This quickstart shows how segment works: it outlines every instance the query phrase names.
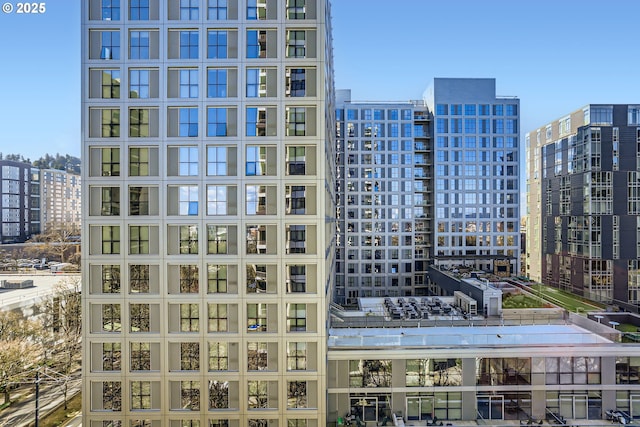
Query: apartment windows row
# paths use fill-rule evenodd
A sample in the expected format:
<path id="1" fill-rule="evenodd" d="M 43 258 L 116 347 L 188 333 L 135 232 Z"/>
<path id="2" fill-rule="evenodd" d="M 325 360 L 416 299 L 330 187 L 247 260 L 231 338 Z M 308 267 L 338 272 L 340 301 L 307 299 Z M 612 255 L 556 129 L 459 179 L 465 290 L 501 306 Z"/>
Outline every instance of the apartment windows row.
<path id="1" fill-rule="evenodd" d="M 280 405 L 278 380 L 251 380 L 246 383 L 246 390 L 241 391 L 241 382 L 219 378 L 202 381 L 198 379 L 168 380 L 168 403 L 170 411 L 200 411 L 202 406 L 210 410 L 227 410 L 238 411 L 243 407 L 249 410 L 278 409 Z M 161 381 L 129 380 L 128 406 L 130 411 L 138 411 L 159 409 L 162 391 Z M 90 387 L 91 399 L 91 410 L 119 412 L 123 410 L 122 386 L 120 381 L 92 381 Z M 288 380 L 287 384 L 286 409 L 317 408 L 320 399 L 317 380 Z M 170 424 L 181 427 L 186 425 L 193 426 L 191 422 L 181 424 Z M 241 395 L 245 400 L 241 404 Z M 257 425 L 270 425 L 266 423 Z M 230 425 L 226 423 L 219 425 Z"/>
<path id="2" fill-rule="evenodd" d="M 287 145 L 284 150 L 284 163 L 279 159 L 277 146 L 268 146 L 246 145 L 244 151 L 244 159 L 238 160 L 239 151 L 236 146 L 208 146 L 203 150 L 196 145 L 168 146 L 166 160 L 166 175 L 172 177 L 196 177 L 200 176 L 223 177 L 238 176 L 239 172 L 246 176 L 278 176 L 282 164 L 285 176 L 316 176 L 317 150 L 315 146 Z M 120 177 L 122 172 L 123 154 L 127 155 L 126 162 L 128 170 L 124 171 L 130 177 L 156 177 L 165 172 L 164 168 L 161 169 L 159 148 L 155 146 L 130 146 L 126 151 L 118 147 L 93 147 L 89 149 L 89 177 Z"/>
<path id="3" fill-rule="evenodd" d="M 480 386 L 489 385 L 529 385 L 539 383 L 550 385 L 567 384 L 601 384 L 601 361 L 599 357 L 569 357 L 546 357 L 534 362 L 529 358 L 478 358 L 474 360 L 429 358 L 400 360 L 375 360 L 357 359 L 348 361 L 348 376 L 339 376 L 337 387 L 377 388 L 382 387 L 391 387 L 395 371 L 404 376 L 404 384 L 408 387 L 433 387 L 464 386 L 463 370 L 473 366 L 475 374 L 474 385 Z M 617 384 L 625 383 L 629 375 L 629 358 L 621 357 L 616 365 L 618 373 Z M 346 361 L 334 362 L 336 366 L 329 368 L 343 371 L 346 367 Z"/>
<path id="4" fill-rule="evenodd" d="M 279 0 L 247 0 L 244 4 L 238 0 L 181 0 L 168 2 L 166 12 L 167 20 L 198 21 L 202 20 L 215 21 L 234 21 L 240 19 L 244 19 L 248 21 L 276 20 L 281 15 L 287 20 L 295 20 L 316 19 L 317 9 L 316 0 L 286 0 L 283 9 Z M 89 20 L 118 21 L 125 19 L 132 21 L 150 21 L 157 20 L 166 13 L 161 8 L 159 0 L 89 0 Z"/>
<path id="5" fill-rule="evenodd" d="M 240 227 L 233 225 L 206 225 L 202 234 L 200 226 L 195 225 L 167 225 L 166 238 L 166 255 L 193 255 L 197 254 L 218 255 L 238 255 L 239 251 L 247 255 L 276 255 L 280 253 L 317 255 L 317 225 L 287 224 L 284 229 L 284 249 L 279 251 L 278 228 L 277 224 L 256 224 L 246 225 L 244 229 L 244 239 L 239 236 Z M 160 227 L 156 225 L 129 225 L 125 228 L 118 225 L 90 225 L 89 230 L 89 254 L 94 255 L 157 255 L 161 253 L 160 242 Z"/>
<path id="6" fill-rule="evenodd" d="M 436 132 L 441 133 L 460 134 L 464 133 L 495 134 L 511 134 L 518 133 L 518 119 L 456 119 L 436 118 Z"/>
<path id="7" fill-rule="evenodd" d="M 414 152 L 414 144 L 413 140 L 402 140 L 400 141 L 395 139 L 385 140 L 359 139 L 349 140 L 346 141 L 346 148 L 350 151 L 375 151 L 379 153 L 383 151 L 404 151 L 412 153 Z M 384 154 L 379 154 L 380 156 L 384 156 Z"/>
<path id="8" fill-rule="evenodd" d="M 279 199 L 277 185 L 244 185 L 244 203 L 240 205 L 237 185 L 213 185 L 199 186 L 195 184 L 186 185 L 168 185 L 166 189 L 166 216 L 235 216 L 242 212 L 247 216 L 277 215 Z M 89 186 L 89 216 L 156 216 L 160 214 L 160 204 L 159 187 L 151 185 L 130 185 L 123 191 L 117 186 Z M 282 208 L 285 215 L 313 215 L 317 214 L 316 203 L 316 187 L 311 185 L 288 185 L 284 186 L 284 204 Z M 127 197 L 126 201 L 122 202 L 123 195 Z M 200 193 L 203 188 L 204 194 Z"/>
<path id="9" fill-rule="evenodd" d="M 203 59 L 220 60 L 244 58 L 249 59 L 277 59 L 279 55 L 279 44 L 284 43 L 284 59 L 317 59 L 317 30 L 300 28 L 282 30 L 283 34 L 279 35 L 278 28 L 247 29 L 240 40 L 238 29 L 218 28 L 202 30 L 194 29 L 169 29 L 166 36 L 166 59 L 193 60 Z M 159 29 L 142 28 L 138 29 L 131 29 L 126 32 L 115 29 L 89 29 L 89 45 L 88 54 L 90 60 L 157 60 L 165 57 L 160 51 L 161 38 Z M 279 41 L 281 36 L 285 40 Z M 245 43 L 241 48 L 240 43 Z"/>
<path id="10" fill-rule="evenodd" d="M 240 131 L 247 137 L 278 136 L 281 131 L 286 136 L 316 136 L 317 132 L 316 107 L 306 106 L 287 106 L 284 110 L 284 130 L 279 130 L 277 106 L 254 106 L 246 107 L 244 117 L 240 117 L 237 106 L 209 106 L 205 108 L 204 117 L 200 116 L 199 108 L 195 106 L 168 107 L 166 111 L 166 136 L 171 137 L 237 137 Z M 89 108 L 89 138 L 118 138 L 126 136 L 130 138 L 156 138 L 160 136 L 162 123 L 160 109 L 156 107 L 139 106 L 128 108 L 126 117 L 122 117 L 120 108 Z M 239 119 L 244 125 L 244 129 L 240 130 Z"/>
<path id="11" fill-rule="evenodd" d="M 239 427 L 242 425 L 238 415 L 233 418 L 229 418 L 225 415 L 220 415 L 210 416 L 203 425 L 199 418 L 190 418 L 188 414 L 176 415 L 177 419 L 172 416 L 169 420 L 169 427 Z M 153 417 L 148 415 L 143 418 L 131 418 L 131 424 L 125 424 L 122 420 L 113 418 L 107 419 L 102 419 L 98 421 L 92 420 L 90 424 L 91 427 L 103 427 L 107 425 L 110 427 L 126 427 L 130 426 L 137 427 L 161 427 L 164 425 L 162 420 L 157 416 Z M 262 426 L 267 427 L 278 427 L 280 424 L 280 419 L 271 415 L 271 418 L 264 418 L 262 414 L 256 414 L 247 420 L 249 426 L 256 427 Z M 291 417 L 286 418 L 286 425 L 290 426 L 307 427 L 318 427 L 318 420 L 310 418 L 293 418 L 296 416 L 293 412 Z"/>
<path id="12" fill-rule="evenodd" d="M 279 319 L 282 309 L 275 303 L 247 303 L 243 314 L 238 304 L 187 302 L 183 303 L 169 303 L 167 312 L 162 317 L 166 317 L 166 328 L 169 334 L 194 334 L 205 332 L 210 334 L 225 333 L 239 333 L 241 328 L 250 333 L 277 333 L 279 329 Z M 136 303 L 124 304 L 116 303 L 90 304 L 89 317 L 90 332 L 94 334 L 106 333 L 119 334 L 125 331 L 132 335 L 139 334 L 159 334 L 162 327 L 161 308 L 159 303 Z M 310 303 L 287 303 L 284 308 L 285 316 L 283 325 L 287 333 L 307 332 L 318 332 L 317 305 Z"/>
<path id="13" fill-rule="evenodd" d="M 505 104 L 499 103 L 497 104 L 436 104 L 436 115 L 465 116 L 518 116 L 518 104 Z"/>
<path id="14" fill-rule="evenodd" d="M 317 71 L 315 67 L 285 67 L 284 76 L 278 76 L 278 69 L 274 67 L 249 67 L 245 68 L 243 82 L 239 83 L 239 72 L 237 67 L 208 67 L 202 73 L 198 67 L 170 68 L 167 71 L 166 97 L 181 99 L 190 99 L 202 97 L 211 98 L 236 98 L 241 94 L 248 98 L 261 98 L 278 97 L 280 93 L 280 82 L 284 80 L 284 97 L 316 97 Z M 89 98 L 118 99 L 126 97 L 122 94 L 123 88 L 129 99 L 155 99 L 160 97 L 160 68 L 134 68 L 130 67 L 125 75 L 119 68 L 92 68 L 89 72 Z"/>
<path id="15" fill-rule="evenodd" d="M 368 108 L 369 109 L 336 109 L 336 120 L 340 122 L 346 120 L 350 121 L 361 120 L 393 120 L 412 121 L 414 118 L 412 109 L 406 109 L 390 108 L 392 109 L 376 108 L 372 109 Z"/>
<path id="16" fill-rule="evenodd" d="M 276 372 L 280 369 L 284 369 L 288 372 L 295 371 L 316 371 L 318 366 L 317 351 L 318 346 L 317 342 L 289 341 L 282 344 L 271 341 L 249 340 L 243 352 L 238 343 L 224 339 L 217 340 L 209 339 L 204 342 L 196 341 L 169 341 L 167 365 L 170 372 L 199 372 L 203 370 L 209 372 L 238 372 L 241 366 L 249 372 Z M 103 342 L 92 342 L 90 346 L 90 369 L 92 373 L 106 373 L 128 371 L 132 373 L 141 372 L 160 372 L 161 344 L 157 342 L 132 340 L 128 347 L 119 341 Z M 280 360 L 283 360 L 284 366 L 279 367 Z M 281 350 L 286 354 L 281 358 Z M 284 345 L 284 351 L 278 348 Z"/>
<path id="17" fill-rule="evenodd" d="M 132 300 L 138 296 L 142 299 L 161 294 L 176 295 L 225 294 L 236 295 L 240 292 L 246 294 L 276 294 L 281 293 L 294 294 L 317 293 L 318 272 L 316 265 L 300 263 L 287 263 L 282 271 L 278 264 L 248 262 L 240 264 L 216 261 L 204 265 L 184 263 L 178 264 L 169 264 L 166 268 L 166 286 L 161 278 L 159 265 L 143 264 L 129 264 L 127 268 L 117 264 L 94 264 L 90 266 L 90 279 L 89 293 L 93 295 L 116 296 L 127 293 Z"/>

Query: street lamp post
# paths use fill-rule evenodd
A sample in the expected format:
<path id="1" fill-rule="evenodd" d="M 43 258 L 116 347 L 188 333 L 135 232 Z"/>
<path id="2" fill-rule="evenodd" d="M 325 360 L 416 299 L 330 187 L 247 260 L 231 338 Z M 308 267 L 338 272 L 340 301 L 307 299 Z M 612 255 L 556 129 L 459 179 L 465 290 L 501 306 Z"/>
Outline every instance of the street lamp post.
<path id="1" fill-rule="evenodd" d="M 35 427 L 39 427 L 39 384 L 40 382 L 39 371 L 36 371 L 35 378 Z"/>

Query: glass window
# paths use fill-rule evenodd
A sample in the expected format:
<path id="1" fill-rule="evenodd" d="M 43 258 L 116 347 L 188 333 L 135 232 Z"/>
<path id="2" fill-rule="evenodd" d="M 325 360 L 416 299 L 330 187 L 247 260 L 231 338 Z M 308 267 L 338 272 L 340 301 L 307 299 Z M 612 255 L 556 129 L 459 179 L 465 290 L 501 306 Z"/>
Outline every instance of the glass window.
<path id="1" fill-rule="evenodd" d="M 306 225 L 289 225 L 286 229 L 286 253 L 306 253 Z"/>
<path id="2" fill-rule="evenodd" d="M 102 265 L 102 293 L 115 294 L 120 293 L 121 284 L 120 281 L 120 265 Z"/>
<path id="3" fill-rule="evenodd" d="M 129 254 L 149 254 L 150 252 L 149 240 L 150 236 L 150 226 L 134 226 L 132 224 L 129 228 Z"/>
<path id="4" fill-rule="evenodd" d="M 227 155 L 227 147 L 207 147 L 207 176 L 228 176 Z"/>
<path id="5" fill-rule="evenodd" d="M 121 309 L 120 304 L 102 304 L 102 332 L 120 332 L 122 327 L 121 318 Z"/>
<path id="6" fill-rule="evenodd" d="M 208 264 L 207 267 L 208 293 L 227 293 L 228 289 L 228 269 L 227 265 Z"/>
<path id="7" fill-rule="evenodd" d="M 211 98 L 227 98 L 227 79 L 228 73 L 226 69 L 208 69 L 208 79 L 207 96 Z"/>
<path id="8" fill-rule="evenodd" d="M 179 215 L 198 215 L 198 185 L 188 185 L 186 186 L 178 186 L 178 193 Z"/>
<path id="9" fill-rule="evenodd" d="M 221 409 L 225 409 L 229 408 L 229 382 L 227 381 L 209 380 L 208 386 L 209 388 L 209 410 Z M 216 420 L 210 419 L 209 422 L 208 427 L 229 427 L 229 420 Z M 226 343 L 218 343 L 221 347 L 222 350 L 226 350 Z M 229 357 L 225 355 L 224 359 L 218 358 L 222 361 L 226 360 Z M 227 369 L 210 369 L 211 370 L 225 370 Z"/>
<path id="10" fill-rule="evenodd" d="M 149 83 L 149 78 L 150 74 L 149 70 L 133 69 L 129 71 L 130 78 L 129 87 L 129 98 L 150 98 Z"/>
<path id="11" fill-rule="evenodd" d="M 150 331 L 150 315 L 149 304 L 130 304 L 130 332 L 135 333 L 142 333 Z"/>
<path id="12" fill-rule="evenodd" d="M 179 108 L 179 136 L 188 137 L 198 137 L 198 108 L 189 107 L 187 108 Z"/>
<path id="13" fill-rule="evenodd" d="M 257 147 L 247 147 L 246 172 L 246 176 L 266 175 L 266 147 Z"/>
<path id="14" fill-rule="evenodd" d="M 226 107 L 207 107 L 207 136 L 212 137 L 228 136 L 227 127 L 227 117 L 228 111 Z"/>
<path id="15" fill-rule="evenodd" d="M 101 137 L 120 137 L 120 110 L 116 108 L 117 109 L 101 109 Z"/>
<path id="16" fill-rule="evenodd" d="M 180 344 L 180 370 L 189 370 L 198 371 L 200 366 L 199 360 L 200 350 L 199 343 L 193 342 L 184 342 Z"/>
<path id="17" fill-rule="evenodd" d="M 184 225 L 179 227 L 179 250 L 180 254 L 198 254 L 198 231 L 197 226 L 193 225 Z"/>
<path id="18" fill-rule="evenodd" d="M 267 30 L 247 30 L 247 49 L 246 54 L 247 58 L 266 58 L 266 48 Z"/>
<path id="19" fill-rule="evenodd" d="M 267 19 L 267 0 L 247 0 L 247 20 L 262 20 Z"/>
<path id="20" fill-rule="evenodd" d="M 227 185 L 207 185 L 207 215 L 228 215 L 228 202 Z"/>
<path id="21" fill-rule="evenodd" d="M 102 70 L 101 80 L 102 94 L 102 98 L 108 99 L 109 98 L 120 98 L 120 70 Z"/>
<path id="22" fill-rule="evenodd" d="M 130 186 L 129 189 L 129 215 L 135 216 L 144 215 L 149 215 L 149 187 L 144 187 Z"/>
<path id="23" fill-rule="evenodd" d="M 209 357 L 208 355 L 209 363 L 209 371 L 223 371 L 228 370 L 228 344 L 224 342 L 209 342 Z"/>
<path id="24" fill-rule="evenodd" d="M 228 254 L 228 227 L 219 225 L 207 225 L 207 254 Z"/>
<path id="25" fill-rule="evenodd" d="M 101 0 L 101 12 L 102 20 L 120 20 L 120 0 Z"/>
<path id="26" fill-rule="evenodd" d="M 121 366 L 121 343 L 102 343 L 102 369 L 105 371 L 119 371 Z"/>
<path id="27" fill-rule="evenodd" d="M 287 400 L 287 408 L 307 408 L 307 381 L 288 381 Z"/>
<path id="28" fill-rule="evenodd" d="M 149 148 L 130 147 L 129 152 L 129 176 L 149 176 Z"/>
<path id="29" fill-rule="evenodd" d="M 198 35 L 198 31 L 180 31 L 179 37 L 180 47 L 180 59 L 197 59 L 199 56 L 198 52 L 199 48 Z"/>
<path id="30" fill-rule="evenodd" d="M 249 330 L 254 331 L 267 331 L 267 305 L 262 303 L 252 303 L 247 305 L 247 326 Z"/>
<path id="31" fill-rule="evenodd" d="M 302 19 L 306 18 L 305 8 L 305 4 L 306 0 L 287 0 L 286 5 L 286 13 L 287 19 L 293 20 Z"/>
<path id="32" fill-rule="evenodd" d="M 101 206 L 100 215 L 105 216 L 115 216 L 120 215 L 120 187 L 101 187 Z"/>
<path id="33" fill-rule="evenodd" d="M 302 136 L 306 135 L 306 107 L 287 107 L 286 109 L 287 131 L 286 135 L 291 136 Z"/>
<path id="34" fill-rule="evenodd" d="M 197 265 L 179 265 L 179 277 L 180 293 L 190 293 L 195 294 L 199 293 L 199 271 Z"/>
<path id="35" fill-rule="evenodd" d="M 146 108 L 131 108 L 129 111 L 129 137 L 149 137 L 150 133 L 150 109 Z"/>
<path id="36" fill-rule="evenodd" d="M 120 254 L 120 226 L 102 226 L 102 254 Z"/>
<path id="37" fill-rule="evenodd" d="M 208 304 L 208 332 L 228 332 L 228 309 L 227 304 Z"/>
<path id="38" fill-rule="evenodd" d="M 151 409 L 151 381 L 131 381 L 131 406 L 133 410 Z"/>
<path id="39" fill-rule="evenodd" d="M 287 304 L 287 331 L 292 332 L 303 332 L 307 330 L 307 323 L 306 319 L 307 309 L 306 304 Z"/>
<path id="40" fill-rule="evenodd" d="M 286 58 L 306 58 L 306 31 L 302 30 L 288 30 L 286 34 L 287 34 L 287 45 Z"/>
<path id="41" fill-rule="evenodd" d="M 262 371 L 268 369 L 268 344 L 264 342 L 248 342 L 247 345 L 247 369 L 250 371 Z"/>
<path id="42" fill-rule="evenodd" d="M 191 70 L 179 70 L 179 94 L 180 98 L 198 98 L 198 70 Z"/>
<path id="43" fill-rule="evenodd" d="M 131 31 L 130 36 L 129 59 L 149 59 L 149 51 L 150 42 L 149 31 Z"/>
<path id="44" fill-rule="evenodd" d="M 180 20 L 199 20 L 199 0 L 180 0 Z"/>
<path id="45" fill-rule="evenodd" d="M 287 345 L 287 371 L 307 370 L 307 344 L 304 342 L 288 342 Z"/>
<path id="46" fill-rule="evenodd" d="M 130 293 L 149 293 L 150 271 L 149 265 L 130 265 L 129 270 Z"/>
<path id="47" fill-rule="evenodd" d="M 179 304 L 180 312 L 180 332 L 199 332 L 199 304 L 188 304 Z"/>
<path id="48" fill-rule="evenodd" d="M 222 59 L 227 58 L 228 52 L 228 32 L 221 30 L 209 30 L 208 33 L 207 57 L 210 59 Z"/>
<path id="49" fill-rule="evenodd" d="M 150 343 L 142 342 L 131 342 L 130 367 L 131 371 L 147 371 L 151 370 L 151 360 Z"/>
<path id="50" fill-rule="evenodd" d="M 112 411 L 122 411 L 122 404 L 121 381 L 102 381 L 102 409 Z"/>
<path id="51" fill-rule="evenodd" d="M 149 20 L 149 0 L 129 0 L 129 20 Z"/>
<path id="52" fill-rule="evenodd" d="M 260 409 L 269 407 L 268 381 L 247 381 L 248 391 L 248 409 Z"/>
<path id="53" fill-rule="evenodd" d="M 286 214 L 291 215 L 302 215 L 306 214 L 306 186 L 291 186 L 287 185 L 285 188 L 285 210 Z"/>
<path id="54" fill-rule="evenodd" d="M 208 20 L 228 20 L 228 0 L 208 0 Z"/>
<path id="55" fill-rule="evenodd" d="M 198 147 L 180 147 L 178 151 L 179 157 L 178 161 L 179 163 L 179 176 L 198 176 Z"/>
<path id="56" fill-rule="evenodd" d="M 119 31 L 101 31 L 100 34 L 101 50 L 100 55 L 100 59 L 112 59 L 116 60 L 120 59 L 120 42 Z"/>

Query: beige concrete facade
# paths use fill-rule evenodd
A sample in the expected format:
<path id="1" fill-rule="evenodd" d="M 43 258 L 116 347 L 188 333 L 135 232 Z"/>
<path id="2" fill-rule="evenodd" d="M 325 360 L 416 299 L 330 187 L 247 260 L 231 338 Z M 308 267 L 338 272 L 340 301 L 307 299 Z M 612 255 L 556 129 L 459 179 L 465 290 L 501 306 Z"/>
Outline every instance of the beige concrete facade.
<path id="1" fill-rule="evenodd" d="M 328 0 L 118 1 L 84 0 L 82 4 L 83 194 L 83 307 L 84 311 L 83 426 L 202 426 L 323 426 L 326 422 L 326 315 L 333 287 L 335 244 L 335 142 L 330 11 Z"/>

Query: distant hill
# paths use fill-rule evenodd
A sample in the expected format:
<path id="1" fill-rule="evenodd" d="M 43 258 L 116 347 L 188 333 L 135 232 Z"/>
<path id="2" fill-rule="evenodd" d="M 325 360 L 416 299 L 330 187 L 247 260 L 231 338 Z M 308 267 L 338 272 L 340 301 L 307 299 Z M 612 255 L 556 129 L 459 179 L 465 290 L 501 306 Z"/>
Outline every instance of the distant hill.
<path id="1" fill-rule="evenodd" d="M 79 158 L 71 155 L 61 155 L 57 153 L 54 155 L 46 154 L 42 157 L 33 161 L 28 158 L 25 159 L 21 154 L 8 154 L 4 155 L 0 152 L 0 160 L 10 160 L 30 163 L 34 166 L 43 169 L 53 169 L 64 170 L 75 173 L 80 174 L 81 170 L 81 162 Z"/>

